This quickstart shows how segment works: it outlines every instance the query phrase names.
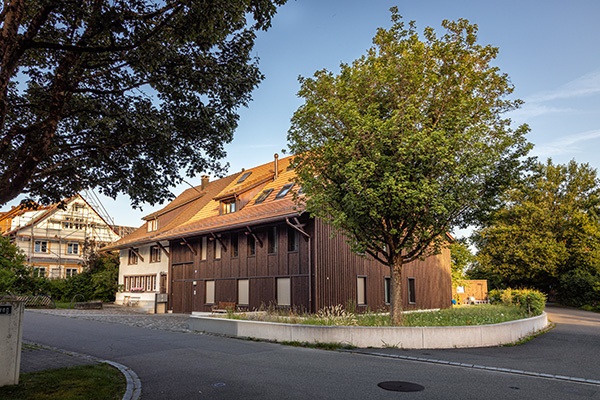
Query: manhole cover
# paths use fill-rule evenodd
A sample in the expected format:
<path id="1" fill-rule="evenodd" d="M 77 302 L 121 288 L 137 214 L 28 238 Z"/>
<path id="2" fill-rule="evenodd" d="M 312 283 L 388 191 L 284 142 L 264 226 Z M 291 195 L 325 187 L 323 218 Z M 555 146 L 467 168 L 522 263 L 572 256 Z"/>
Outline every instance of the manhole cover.
<path id="1" fill-rule="evenodd" d="M 384 390 L 392 391 L 403 392 L 413 392 L 425 390 L 424 386 L 417 384 L 408 382 L 396 381 L 385 381 L 387 382 L 382 382 L 377 385 Z"/>

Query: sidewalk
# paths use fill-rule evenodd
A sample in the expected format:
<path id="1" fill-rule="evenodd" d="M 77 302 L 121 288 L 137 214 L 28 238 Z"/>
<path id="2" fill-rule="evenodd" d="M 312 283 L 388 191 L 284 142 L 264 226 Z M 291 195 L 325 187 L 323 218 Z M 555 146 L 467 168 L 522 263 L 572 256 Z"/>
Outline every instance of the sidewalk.
<path id="1" fill-rule="evenodd" d="M 139 400 L 142 388 L 141 381 L 135 372 L 129 368 L 119 363 L 112 361 L 99 359 L 95 357 L 51 347 L 28 342 L 24 342 L 22 345 L 20 373 L 28 373 L 70 367 L 106 363 L 118 369 L 123 375 L 126 381 L 126 390 L 123 396 L 122 400 Z"/>
<path id="2" fill-rule="evenodd" d="M 28 343 L 24 342 L 22 346 L 21 357 L 20 373 L 28 373 L 46 370 L 85 365 L 98 364 L 96 360 L 80 354 L 76 354 L 32 343 Z"/>
<path id="3" fill-rule="evenodd" d="M 166 330 L 178 332 L 190 332 L 189 327 L 189 314 L 149 314 L 145 312 L 140 308 L 117 305 L 109 303 L 103 305 L 103 309 L 95 310 L 55 309 L 29 309 L 25 312 L 32 312 L 41 313 L 105 322 L 121 324 L 152 329 Z"/>

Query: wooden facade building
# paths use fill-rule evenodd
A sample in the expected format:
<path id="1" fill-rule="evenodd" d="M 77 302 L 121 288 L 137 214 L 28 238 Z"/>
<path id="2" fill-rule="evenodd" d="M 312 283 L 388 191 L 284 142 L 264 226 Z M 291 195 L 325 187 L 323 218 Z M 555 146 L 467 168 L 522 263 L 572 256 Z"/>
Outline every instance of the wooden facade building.
<path id="1" fill-rule="evenodd" d="M 167 278 L 168 308 L 177 314 L 198 311 L 210 311 L 212 306 L 221 302 L 235 302 L 240 309 L 253 310 L 268 306 L 289 307 L 313 312 L 329 305 L 353 305 L 359 310 L 388 308 L 389 302 L 390 268 L 372 259 L 352 253 L 342 235 L 333 235 L 332 228 L 325 222 L 310 217 L 294 202 L 292 194 L 299 189 L 291 182 L 295 172 L 289 166 L 291 156 L 212 182 L 203 184 L 187 191 L 162 210 L 146 218 L 146 225 L 113 246 L 121 251 L 120 283 L 125 284 L 125 278 L 131 275 L 130 253 L 147 247 L 160 245 L 168 259 L 159 269 Z M 404 266 L 404 309 L 448 308 L 451 304 L 450 251 L 445 249 L 441 254 Z M 150 232 L 146 226 L 157 215 L 156 230 Z M 125 291 L 121 299 L 135 294 Z M 162 290 L 156 285 L 154 292 Z M 160 273 L 156 268 L 151 273 Z"/>

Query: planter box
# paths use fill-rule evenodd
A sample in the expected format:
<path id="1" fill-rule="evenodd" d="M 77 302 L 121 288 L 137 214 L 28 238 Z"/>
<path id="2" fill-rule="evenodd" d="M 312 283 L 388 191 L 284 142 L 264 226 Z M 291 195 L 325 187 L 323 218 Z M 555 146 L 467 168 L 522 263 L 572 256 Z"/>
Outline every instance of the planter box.
<path id="1" fill-rule="evenodd" d="M 430 349 L 484 347 L 514 343 L 544 329 L 548 324 L 546 312 L 541 315 L 526 319 L 491 325 L 448 327 L 374 327 L 318 326 L 238 320 L 210 317 L 191 314 L 189 322 L 190 330 L 243 338 L 253 338 L 276 341 L 293 341 L 313 343 L 335 343 L 360 347 L 394 347 L 408 349 Z"/>

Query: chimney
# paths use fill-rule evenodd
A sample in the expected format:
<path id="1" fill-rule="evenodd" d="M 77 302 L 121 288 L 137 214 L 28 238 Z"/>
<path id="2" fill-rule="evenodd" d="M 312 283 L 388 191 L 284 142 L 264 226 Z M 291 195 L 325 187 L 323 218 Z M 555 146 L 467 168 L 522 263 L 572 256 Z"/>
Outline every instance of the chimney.
<path id="1" fill-rule="evenodd" d="M 274 155 L 274 171 L 275 169 L 274 179 L 275 181 L 278 177 L 278 155 L 276 152 Z"/>
<path id="2" fill-rule="evenodd" d="M 207 175 L 202 175 L 201 178 L 201 188 L 203 191 L 208 184 L 209 182 L 209 176 Z"/>

